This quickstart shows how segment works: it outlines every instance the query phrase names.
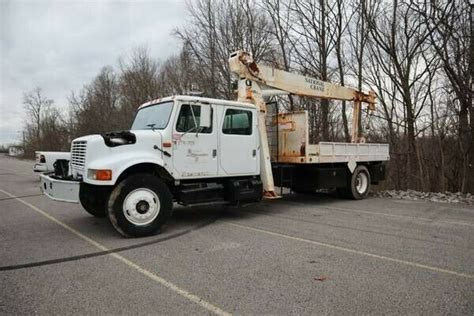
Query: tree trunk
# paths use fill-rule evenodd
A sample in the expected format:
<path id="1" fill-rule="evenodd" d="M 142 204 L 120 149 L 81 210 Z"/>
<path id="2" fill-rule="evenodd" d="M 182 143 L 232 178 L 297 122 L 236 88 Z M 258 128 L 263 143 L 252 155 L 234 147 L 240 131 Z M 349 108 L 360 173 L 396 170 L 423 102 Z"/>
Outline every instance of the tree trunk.
<path id="1" fill-rule="evenodd" d="M 360 49 L 357 53 L 358 65 L 357 77 L 358 81 L 358 90 L 362 92 L 363 73 L 362 75 L 363 64 L 363 60 L 364 48 L 366 40 L 365 27 L 365 0 L 361 0 L 360 5 L 360 16 L 361 32 L 356 36 L 360 35 L 359 44 Z M 358 122 L 359 128 L 357 138 L 362 137 L 362 107 L 360 107 L 359 110 Z"/>
<path id="2" fill-rule="evenodd" d="M 459 132 L 460 138 L 461 152 L 463 160 L 463 169 L 461 186 L 460 190 L 464 192 L 471 188 L 472 178 L 472 172 L 474 169 L 474 164 L 472 152 L 472 148 L 471 129 L 469 125 L 468 110 L 468 105 L 464 104 L 460 99 L 459 124 Z"/>
<path id="3" fill-rule="evenodd" d="M 446 191 L 445 182 L 445 161 L 443 145 L 443 141 L 441 137 L 442 136 L 438 136 L 438 141 L 440 153 L 440 159 L 439 178 L 439 182 L 440 186 L 439 189 L 441 192 L 445 192 Z"/>
<path id="4" fill-rule="evenodd" d="M 415 137 L 414 118 L 413 111 L 413 107 L 410 100 L 405 100 L 406 107 L 407 113 L 407 118 L 406 122 L 407 126 L 407 140 L 408 144 L 407 153 L 408 163 L 407 161 L 408 188 L 417 189 L 417 182 L 418 176 L 416 172 L 417 168 L 416 169 L 417 162 Z"/>
<path id="5" fill-rule="evenodd" d="M 321 65 L 321 81 L 328 81 L 327 64 L 327 56 L 326 33 L 326 9 L 325 0 L 320 0 L 321 18 L 321 28 L 320 33 L 321 47 L 320 51 Z M 322 99 L 321 102 L 322 128 L 322 141 L 329 141 L 329 101 L 326 99 Z"/>

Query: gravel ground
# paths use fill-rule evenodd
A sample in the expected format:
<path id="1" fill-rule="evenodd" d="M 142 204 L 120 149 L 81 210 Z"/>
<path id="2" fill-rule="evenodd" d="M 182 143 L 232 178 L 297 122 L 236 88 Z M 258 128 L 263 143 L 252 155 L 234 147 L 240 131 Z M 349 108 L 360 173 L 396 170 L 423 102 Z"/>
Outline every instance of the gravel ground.
<path id="1" fill-rule="evenodd" d="M 402 190 L 387 190 L 385 191 L 375 192 L 371 195 L 377 197 L 398 199 L 416 201 L 421 200 L 439 203 L 450 203 L 459 204 L 474 205 L 474 196 L 470 193 L 464 193 L 458 192 L 454 193 L 450 192 L 446 192 L 442 193 L 438 192 L 423 192 L 412 190 L 400 191 Z"/>

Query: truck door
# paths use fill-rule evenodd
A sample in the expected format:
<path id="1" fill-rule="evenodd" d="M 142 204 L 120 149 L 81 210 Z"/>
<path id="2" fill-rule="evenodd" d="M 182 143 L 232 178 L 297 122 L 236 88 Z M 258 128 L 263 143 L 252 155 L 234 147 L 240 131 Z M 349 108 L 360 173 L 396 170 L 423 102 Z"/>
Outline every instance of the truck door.
<path id="1" fill-rule="evenodd" d="M 222 175 L 254 175 L 259 173 L 259 159 L 258 136 L 255 113 L 253 111 L 236 107 L 232 107 L 226 106 L 220 120 L 219 141 L 220 166 Z"/>
<path id="2" fill-rule="evenodd" d="M 180 178 L 194 178 L 213 177 L 217 176 L 217 171 L 218 167 L 217 160 L 217 132 L 215 126 L 214 106 L 212 106 L 211 113 L 211 126 L 207 128 L 200 128 L 199 126 L 201 107 L 200 103 L 182 103 L 179 107 L 177 119 L 173 131 L 173 155 L 172 157 L 174 169 L 178 172 Z"/>

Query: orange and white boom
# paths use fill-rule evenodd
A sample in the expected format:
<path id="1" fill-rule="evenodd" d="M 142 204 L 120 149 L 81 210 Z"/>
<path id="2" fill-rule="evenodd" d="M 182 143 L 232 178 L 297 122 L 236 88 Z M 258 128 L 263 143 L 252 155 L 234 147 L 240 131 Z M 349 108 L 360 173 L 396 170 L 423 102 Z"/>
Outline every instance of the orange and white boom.
<path id="1" fill-rule="evenodd" d="M 259 119 L 259 126 L 265 127 L 266 103 L 264 98 L 268 96 L 283 95 L 294 95 L 339 100 L 354 101 L 352 121 L 351 140 L 353 144 L 364 140 L 358 137 L 359 129 L 359 119 L 361 103 L 364 102 L 368 104 L 368 108 L 371 112 L 375 110 L 375 94 L 372 90 L 367 94 L 352 88 L 338 85 L 302 75 L 292 73 L 264 65 L 258 65 L 249 53 L 240 50 L 231 54 L 229 60 L 230 70 L 239 76 L 238 87 L 238 101 L 251 103 L 260 109 Z M 268 198 L 277 197 L 275 193 L 267 135 L 265 128 L 259 128 L 261 152 L 261 177 L 264 189 L 264 196 Z"/>

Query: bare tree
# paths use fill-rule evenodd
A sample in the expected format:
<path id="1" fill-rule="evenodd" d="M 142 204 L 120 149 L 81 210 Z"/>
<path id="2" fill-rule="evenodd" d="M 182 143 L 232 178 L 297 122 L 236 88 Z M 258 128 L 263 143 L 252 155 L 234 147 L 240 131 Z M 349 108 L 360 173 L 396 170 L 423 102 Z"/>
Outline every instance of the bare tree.
<path id="1" fill-rule="evenodd" d="M 349 38 L 350 38 L 352 60 L 356 62 L 355 63 L 352 71 L 355 75 L 357 82 L 357 86 L 358 90 L 362 90 L 363 86 L 364 68 L 364 61 L 366 60 L 365 51 L 367 45 L 368 37 L 367 21 L 366 20 L 367 5 L 366 0 L 357 0 L 352 3 L 355 9 L 355 23 L 351 23 L 352 27 Z M 362 115 L 359 115 L 359 125 L 361 125 L 361 121 Z M 363 129 L 359 129 L 359 135 L 360 137 Z"/>
<path id="2" fill-rule="evenodd" d="M 271 31 L 278 45 L 278 55 L 275 59 L 278 68 L 288 71 L 291 71 L 291 57 L 293 53 L 294 45 L 291 38 L 291 8 L 292 2 L 285 1 L 283 4 L 281 0 L 264 0 L 261 5 L 267 13 L 272 23 Z M 289 108 L 291 112 L 295 109 L 295 102 L 293 96 L 289 95 L 288 97 L 289 101 Z"/>
<path id="3" fill-rule="evenodd" d="M 430 44 L 441 61 L 442 68 L 449 81 L 459 106 L 459 126 L 460 148 L 465 160 L 464 166 L 462 190 L 464 191 L 468 188 L 474 190 L 474 147 L 473 143 L 474 137 L 474 111 L 472 93 L 474 66 L 474 42 L 472 38 L 473 30 L 473 12 L 474 4 L 469 1 L 457 0 L 453 1 L 413 1 L 413 5 L 424 22 L 428 31 Z"/>
<path id="4" fill-rule="evenodd" d="M 343 0 L 335 0 L 335 6 L 330 12 L 334 17 L 336 33 L 335 36 L 335 49 L 337 61 L 337 65 L 339 76 L 340 85 L 345 86 L 345 75 L 346 69 L 345 60 L 343 56 L 344 52 L 344 35 L 349 25 L 350 19 L 346 15 L 346 7 L 348 3 Z M 341 113 L 343 126 L 344 136 L 345 141 L 349 142 L 351 138 L 349 131 L 347 115 L 346 110 L 346 101 L 342 101 L 341 104 L 342 104 Z M 360 7 L 363 8 L 364 0 L 362 0 Z M 362 88 L 361 83 L 358 87 L 360 91 Z M 359 125 L 361 123 L 359 119 L 359 121 Z M 361 116 L 359 115 L 360 120 Z M 362 135 L 358 135 L 359 137 Z"/>
<path id="5" fill-rule="evenodd" d="M 422 65 L 423 54 L 428 48 L 426 39 L 429 35 L 428 30 L 418 18 L 411 4 L 406 1 L 393 0 L 390 5 L 381 2 L 370 4 L 371 9 L 366 12 L 367 21 L 372 41 L 370 47 L 372 51 L 371 55 L 378 64 L 385 75 L 394 83 L 397 92 L 400 96 L 405 110 L 407 139 L 407 162 L 409 187 L 416 188 L 419 180 L 419 163 L 415 141 L 416 137 L 415 125 L 417 116 L 424 104 L 417 106 L 415 99 L 417 93 L 429 74 L 428 69 L 432 66 L 428 64 Z"/>
<path id="6" fill-rule="evenodd" d="M 149 52 L 145 47 L 134 49 L 128 59 L 122 59 L 119 61 L 120 75 L 118 79 L 109 77 L 109 84 L 118 84 L 120 91 L 120 96 L 121 120 L 120 124 L 123 128 L 128 127 L 138 106 L 147 101 L 157 98 L 161 95 L 161 89 L 159 77 L 159 63 L 155 60 L 151 58 Z M 109 100 L 114 102 L 117 100 Z M 113 105 L 110 106 L 115 106 L 115 102 Z"/>
<path id="7" fill-rule="evenodd" d="M 65 151 L 69 150 L 69 133 L 62 113 L 55 107 L 50 107 L 45 111 L 43 119 L 41 123 L 42 145 L 39 149 L 43 150 L 60 151 Z"/>
<path id="8" fill-rule="evenodd" d="M 222 1 L 200 0 L 189 3 L 188 9 L 191 20 L 189 24 L 181 29 L 176 30 L 176 34 L 189 49 L 196 65 L 196 71 L 200 76 L 199 87 L 206 95 L 213 97 L 232 98 L 234 93 L 232 85 L 232 78 L 227 61 L 231 52 L 240 49 L 244 49 L 252 53 L 257 61 L 272 55 L 270 24 L 264 14 L 260 13 L 253 1 L 249 0 L 239 0 L 235 1 L 227 0 Z"/>
<path id="9" fill-rule="evenodd" d="M 69 100 L 73 109 L 73 114 L 75 119 L 76 131 L 75 135 L 81 135 L 95 133 L 100 133 L 121 128 L 127 128 L 123 124 L 125 119 L 118 114 L 119 108 L 119 103 L 120 91 L 117 76 L 111 67 L 103 67 L 100 72 L 90 84 L 86 85 L 78 95 L 73 93 Z"/>
<path id="10" fill-rule="evenodd" d="M 161 93 L 164 95 L 185 94 L 196 89 L 196 86 L 199 81 L 199 77 L 197 75 L 196 67 L 189 51 L 185 45 L 184 45 L 179 55 L 168 58 L 163 64 L 159 73 L 159 77 L 161 82 L 160 86 L 162 87 Z"/>
<path id="11" fill-rule="evenodd" d="M 41 125 L 44 114 L 53 104 L 53 100 L 47 98 L 43 96 L 41 88 L 37 87 L 30 92 L 24 93 L 23 98 L 23 102 L 25 110 L 27 114 L 27 124 L 31 130 L 29 132 L 33 134 L 35 138 L 36 145 L 41 146 Z"/>
<path id="12" fill-rule="evenodd" d="M 23 102 L 27 116 L 23 133 L 24 137 L 23 142 L 26 157 L 33 157 L 35 150 L 65 150 L 67 146 L 67 133 L 62 115 L 58 109 L 54 107 L 54 101 L 44 96 L 40 88 L 37 88 L 24 94 L 24 98 Z"/>
<path id="13" fill-rule="evenodd" d="M 191 24 L 183 29 L 176 30 L 176 34 L 190 49 L 199 66 L 198 71 L 204 82 L 200 84 L 200 89 L 204 90 L 205 94 L 216 97 L 224 91 L 218 89 L 216 77 L 217 73 L 216 68 L 216 60 L 217 54 L 216 49 L 217 27 L 216 25 L 217 15 L 219 11 L 217 2 L 212 0 L 198 0 L 200 1 L 188 2 L 188 11 L 192 20 Z"/>
<path id="14" fill-rule="evenodd" d="M 329 65 L 329 57 L 335 46 L 335 40 L 336 32 L 333 26 L 334 21 L 328 20 L 328 5 L 327 0 L 311 1 L 305 1 L 295 0 L 292 8 L 292 12 L 295 22 L 292 27 L 292 31 L 296 33 L 299 39 L 295 51 L 295 58 L 302 69 L 303 73 L 309 75 L 316 77 L 324 81 L 330 80 Z M 320 102 L 321 107 L 319 108 L 321 119 L 321 140 L 329 140 L 329 101 L 323 98 Z"/>

